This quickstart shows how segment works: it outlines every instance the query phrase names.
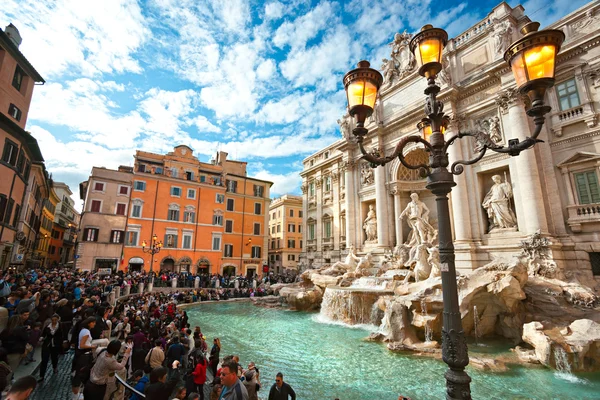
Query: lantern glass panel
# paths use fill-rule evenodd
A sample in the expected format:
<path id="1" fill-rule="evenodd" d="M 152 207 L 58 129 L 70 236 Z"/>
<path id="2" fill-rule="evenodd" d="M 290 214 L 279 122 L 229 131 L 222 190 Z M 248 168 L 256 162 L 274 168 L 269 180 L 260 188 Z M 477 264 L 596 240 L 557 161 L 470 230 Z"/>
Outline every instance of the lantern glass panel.
<path id="1" fill-rule="evenodd" d="M 532 80 L 544 78 L 554 78 L 554 72 L 556 48 L 554 45 L 539 45 L 528 49 L 524 53 L 525 63 L 527 67 L 528 77 L 530 81 Z"/>
<path id="2" fill-rule="evenodd" d="M 525 71 L 525 67 L 523 59 L 523 53 L 518 53 L 520 54 L 515 55 L 511 62 L 511 68 L 516 81 L 517 87 L 520 87 L 526 83 L 527 83 L 527 76 Z"/>
<path id="3" fill-rule="evenodd" d="M 419 43 L 418 61 L 421 66 L 428 63 L 435 62 L 440 62 L 441 58 L 442 47 L 441 42 L 438 38 L 429 38 L 431 39 L 426 39 Z"/>
<path id="4" fill-rule="evenodd" d="M 371 108 L 372 109 L 374 109 L 375 104 L 378 90 L 376 85 L 369 81 L 365 81 L 364 99 L 364 103 L 363 104 Z"/>
<path id="5" fill-rule="evenodd" d="M 357 80 L 350 83 L 347 88 L 348 105 L 350 109 L 351 108 L 358 105 L 362 105 L 364 97 L 365 91 L 365 80 Z"/>

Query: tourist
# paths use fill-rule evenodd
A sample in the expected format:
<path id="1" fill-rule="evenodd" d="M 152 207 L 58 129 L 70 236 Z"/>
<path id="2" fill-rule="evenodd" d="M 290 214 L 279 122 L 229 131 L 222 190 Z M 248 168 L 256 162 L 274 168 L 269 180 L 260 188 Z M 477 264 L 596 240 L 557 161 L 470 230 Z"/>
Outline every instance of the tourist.
<path id="1" fill-rule="evenodd" d="M 35 322 L 32 329 L 29 332 L 26 348 L 27 348 L 27 354 L 25 358 L 25 366 L 32 362 L 36 361 L 33 357 L 35 349 L 39 343 L 42 333 L 42 324 L 39 322 Z"/>
<path id="2" fill-rule="evenodd" d="M 6 329 L 0 333 L 0 340 L 4 349 L 6 350 L 8 363 L 12 372 L 15 372 L 26 352 L 27 341 L 28 337 L 26 328 L 22 323 L 22 318 L 18 315 L 14 315 L 9 318 Z"/>
<path id="3" fill-rule="evenodd" d="M 194 386 L 195 386 L 195 392 L 199 393 L 201 400 L 204 400 L 204 385 L 206 381 L 207 363 L 206 359 L 200 351 L 196 351 L 194 354 L 195 360 L 195 367 L 192 373 Z"/>
<path id="4" fill-rule="evenodd" d="M 121 341 L 114 340 L 109 343 L 108 347 L 99 354 L 91 371 L 89 379 L 85 385 L 84 392 L 84 396 L 85 400 L 103 400 L 106 390 L 109 377 L 114 375 L 116 371 L 124 370 L 131 352 L 132 346 L 128 346 L 125 351 L 121 362 L 116 361 L 116 357 L 121 347 Z"/>
<path id="5" fill-rule="evenodd" d="M 219 400 L 223 389 L 223 387 L 220 383 L 220 378 L 217 377 L 213 382 L 213 388 L 210 394 L 210 399 L 208 400 Z"/>
<path id="6" fill-rule="evenodd" d="M 9 381 L 9 377 L 12 375 L 12 371 L 8 363 L 7 353 L 4 348 L 0 348 L 0 393 L 4 391 L 7 386 Z"/>
<path id="7" fill-rule="evenodd" d="M 145 389 L 146 384 L 149 382 L 149 378 L 148 374 L 151 372 L 151 368 L 147 367 L 147 369 L 143 370 L 135 370 L 129 383 L 133 388 L 136 392 L 133 392 L 129 400 L 141 400 L 143 397 L 138 396 L 137 392 L 143 394 Z"/>
<path id="8" fill-rule="evenodd" d="M 185 387 L 186 386 L 180 386 L 175 389 L 175 395 L 173 399 L 174 400 L 185 400 L 185 399 L 187 395 L 187 391 Z"/>
<path id="9" fill-rule="evenodd" d="M 231 360 L 223 363 L 220 374 L 221 381 L 223 385 L 223 390 L 220 397 L 220 400 L 249 400 L 248 393 L 245 387 L 240 380 L 237 375 L 239 365 L 235 361 Z"/>
<path id="10" fill-rule="evenodd" d="M 187 400 L 199 400 L 201 397 L 201 395 L 195 392 L 193 392 L 188 395 Z"/>
<path id="11" fill-rule="evenodd" d="M 55 313 L 51 318 L 50 324 L 44 328 L 42 335 L 42 358 L 40 366 L 40 375 L 39 382 L 43 382 L 48 362 L 51 358 L 53 371 L 56 374 L 58 366 L 58 356 L 62 346 L 62 339 L 63 335 L 60 322 L 60 317 Z"/>
<path id="12" fill-rule="evenodd" d="M 27 400 L 31 394 L 35 389 L 37 385 L 36 379 L 30 375 L 29 376 L 25 376 L 18 379 L 13 383 L 6 396 L 4 400 Z"/>
<path id="13" fill-rule="evenodd" d="M 168 371 L 167 368 L 161 367 L 153 369 L 150 375 L 150 382 L 145 389 L 146 400 L 168 400 L 173 390 L 179 381 L 178 371 L 179 363 L 177 360 L 170 367 L 173 372 L 170 379 L 167 383 L 167 375 Z"/>
<path id="14" fill-rule="evenodd" d="M 93 361 L 92 352 L 97 346 L 92 344 L 90 329 L 93 329 L 96 323 L 96 318 L 92 316 L 85 319 L 81 324 L 81 329 L 77 335 L 78 340 L 76 341 L 77 345 L 72 364 L 72 379 L 71 381 L 73 396 L 77 400 L 81 384 L 87 381 L 89 372 L 89 367 Z"/>
<path id="15" fill-rule="evenodd" d="M 283 381 L 283 375 L 280 371 L 276 376 L 276 380 L 271 389 L 269 393 L 268 400 L 290 400 L 288 399 L 294 400 L 296 399 L 296 395 L 294 391 L 290 385 Z"/>
<path id="16" fill-rule="evenodd" d="M 145 362 L 153 368 L 157 368 L 161 366 L 165 358 L 165 355 L 162 348 L 162 342 L 159 338 L 155 342 L 155 347 L 153 347 L 145 358 Z"/>
<path id="17" fill-rule="evenodd" d="M 214 338 L 213 342 L 213 346 L 211 350 L 209 360 L 209 364 L 213 374 L 213 377 L 217 377 L 217 368 L 219 361 L 221 346 L 220 339 L 218 338 Z"/>
<path id="18" fill-rule="evenodd" d="M 259 390 L 260 386 L 257 379 L 257 372 L 253 369 L 249 369 L 243 373 L 244 379 L 243 384 L 248 392 L 249 400 L 258 400 L 258 396 L 257 391 Z"/>
<path id="19" fill-rule="evenodd" d="M 184 346 L 180 343 L 180 339 L 178 336 L 174 336 L 171 341 L 171 343 L 168 348 L 166 355 L 167 362 L 169 365 L 173 363 L 173 361 L 179 361 L 181 364 L 184 358 L 185 350 Z"/>

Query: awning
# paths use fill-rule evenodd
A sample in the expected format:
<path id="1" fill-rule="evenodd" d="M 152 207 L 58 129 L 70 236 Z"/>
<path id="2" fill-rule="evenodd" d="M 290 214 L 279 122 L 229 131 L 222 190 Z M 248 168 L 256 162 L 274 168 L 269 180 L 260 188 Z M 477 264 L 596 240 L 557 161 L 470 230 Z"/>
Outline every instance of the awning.
<path id="1" fill-rule="evenodd" d="M 138 257 L 134 257 L 129 260 L 129 264 L 144 264 L 144 260 L 142 258 Z"/>

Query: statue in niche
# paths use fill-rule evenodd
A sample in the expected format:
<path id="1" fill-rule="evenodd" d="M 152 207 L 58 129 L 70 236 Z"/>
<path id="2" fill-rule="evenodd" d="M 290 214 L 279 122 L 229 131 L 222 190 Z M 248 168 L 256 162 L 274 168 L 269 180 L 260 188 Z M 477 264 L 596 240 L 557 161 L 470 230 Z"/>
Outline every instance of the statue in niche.
<path id="1" fill-rule="evenodd" d="M 512 34 L 512 26 L 508 20 L 501 22 L 500 23 L 495 17 L 493 21 L 494 25 L 494 33 L 493 31 L 494 39 L 494 46 L 496 54 L 503 53 L 511 42 Z"/>
<path id="2" fill-rule="evenodd" d="M 361 167 L 361 182 L 363 186 L 365 186 L 370 185 L 374 183 L 374 175 L 373 170 L 367 163 L 363 163 Z"/>
<path id="3" fill-rule="evenodd" d="M 490 137 L 494 142 L 498 143 L 502 141 L 502 136 L 500 126 L 500 120 L 498 116 L 494 116 L 496 117 L 491 118 L 489 122 L 489 124 L 488 133 Z"/>
<path id="4" fill-rule="evenodd" d="M 517 227 L 517 222 L 516 217 L 510 205 L 510 200 L 513 196 L 512 187 L 506 178 L 506 172 L 505 174 L 505 182 L 502 182 L 500 175 L 494 175 L 492 178 L 494 184 L 484 198 L 482 205 L 484 209 L 486 209 L 489 221 L 489 232 L 495 229 L 512 228 Z"/>
<path id="5" fill-rule="evenodd" d="M 432 227 L 429 222 L 429 210 L 425 204 L 419 200 L 419 197 L 417 193 L 410 194 L 411 200 L 398 218 L 401 219 L 406 216 L 407 217 L 407 221 L 412 230 L 409 235 L 406 245 L 412 248 L 417 245 L 424 243 L 432 244 L 437 236 L 437 230 Z"/>
<path id="6" fill-rule="evenodd" d="M 500 118 L 497 116 L 495 116 L 475 121 L 476 129 L 485 135 L 487 142 L 493 145 L 502 141 L 502 134 L 500 124 Z M 486 142 L 480 142 L 478 139 L 474 151 L 481 151 L 482 147 L 481 146 Z"/>
<path id="7" fill-rule="evenodd" d="M 377 218 L 376 214 L 373 204 L 369 205 L 369 210 L 367 214 L 367 218 L 363 221 L 363 228 L 365 231 L 367 238 L 365 242 L 366 244 L 370 244 L 377 243 Z"/>

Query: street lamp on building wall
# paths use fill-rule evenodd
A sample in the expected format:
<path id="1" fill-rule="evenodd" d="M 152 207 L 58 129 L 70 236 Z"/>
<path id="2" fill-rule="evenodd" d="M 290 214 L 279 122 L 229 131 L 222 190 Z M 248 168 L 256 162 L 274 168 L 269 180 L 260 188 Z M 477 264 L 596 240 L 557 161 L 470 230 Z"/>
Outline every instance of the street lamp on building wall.
<path id="1" fill-rule="evenodd" d="M 352 129 L 363 157 L 374 168 L 384 165 L 397 158 L 406 168 L 420 170 L 421 175 L 427 178 L 427 187 L 436 197 L 444 311 L 442 334 L 442 349 L 443 359 L 449 367 L 445 375 L 446 379 L 446 399 L 471 399 L 470 388 L 471 379 L 464 370 L 469 361 L 465 336 L 462 326 L 456 280 L 455 259 L 448 202 L 448 195 L 455 184 L 453 175 L 462 174 L 465 165 L 471 165 L 482 159 L 487 150 L 516 156 L 542 140 L 537 139 L 545 120 L 544 115 L 552 109 L 543 103 L 546 90 L 554 85 L 555 60 L 565 36 L 558 30 L 538 30 L 540 23 L 530 22 L 521 29 L 524 36 L 509 46 L 503 57 L 511 67 L 517 83 L 519 93 L 528 96 L 532 104 L 526 114 L 533 118 L 535 129 L 532 135 L 521 142 L 517 139 L 509 140 L 507 147 L 497 145 L 485 132 L 460 132 L 447 140 L 443 137 L 450 119 L 443 112 L 444 103 L 436 98 L 441 89 L 436 83 L 436 76 L 442 70 L 441 58 L 448 36 L 444 30 L 427 25 L 411 40 L 410 47 L 419 65 L 419 74 L 427 79 L 425 110 L 426 117 L 417 125 L 423 136 L 412 135 L 402 138 L 391 155 L 386 156 L 377 152 L 369 152 L 364 148 L 363 141 L 369 131 L 364 125 L 366 119 L 372 114 L 383 77 L 379 72 L 371 68 L 367 61 L 358 62 L 358 67 L 345 74 L 343 81 L 347 95 L 349 114 L 356 119 L 356 127 Z M 457 160 L 450 166 L 447 150 L 456 140 L 469 136 L 477 141 L 479 152 L 472 160 Z M 422 144 L 429 153 L 429 164 L 411 165 L 404 158 L 405 147 L 411 143 Z"/>
<path id="2" fill-rule="evenodd" d="M 142 242 L 142 250 L 143 252 L 151 255 L 150 271 L 151 279 L 153 279 L 152 275 L 153 271 L 154 255 L 160 252 L 163 245 L 162 241 L 158 241 L 158 238 L 156 234 L 153 234 L 149 247 L 145 239 Z"/>

